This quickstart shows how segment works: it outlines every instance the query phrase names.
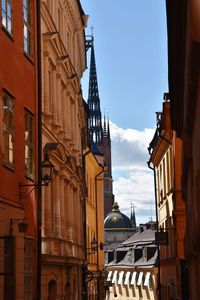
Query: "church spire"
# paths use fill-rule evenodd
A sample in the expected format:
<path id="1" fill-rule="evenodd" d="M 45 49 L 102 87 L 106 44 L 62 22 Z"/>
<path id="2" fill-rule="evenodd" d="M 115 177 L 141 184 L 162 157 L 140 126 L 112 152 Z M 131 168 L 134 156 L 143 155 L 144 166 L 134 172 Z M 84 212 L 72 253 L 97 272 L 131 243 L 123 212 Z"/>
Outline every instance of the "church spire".
<path id="1" fill-rule="evenodd" d="M 110 124 L 109 119 L 108 117 L 107 124 L 107 135 L 109 142 L 110 140 Z"/>
<path id="2" fill-rule="evenodd" d="M 91 50 L 90 70 L 89 81 L 88 104 L 89 108 L 89 138 L 91 142 L 92 140 L 95 144 L 99 144 L 102 143 L 103 132 L 101 118 L 100 101 L 98 87 L 95 57 L 94 48 L 94 44 L 92 41 Z"/>
<path id="3" fill-rule="evenodd" d="M 136 232 L 136 227 L 137 229 L 136 224 L 135 209 L 134 210 L 135 206 L 132 201 L 131 206 L 131 217 L 130 218 L 133 224 L 133 228 L 134 228 Z"/>
<path id="4" fill-rule="evenodd" d="M 107 130 L 106 125 L 106 121 L 105 112 L 104 114 L 104 120 L 103 131 L 103 135 L 104 137 L 107 136 Z"/>
<path id="5" fill-rule="evenodd" d="M 110 131 L 109 126 L 109 121 L 106 120 L 105 113 L 104 114 L 103 127 L 102 125 L 100 105 L 100 101 L 98 87 L 96 67 L 94 48 L 94 39 L 92 33 L 92 37 L 89 47 L 91 51 L 90 70 L 89 79 L 88 106 L 89 110 L 88 131 L 88 136 L 89 142 L 92 146 L 96 146 L 96 148 L 103 157 L 104 155 L 105 162 L 107 167 L 104 171 L 104 217 L 112 210 L 112 205 L 114 201 L 113 188 L 112 172 L 111 149 Z"/>

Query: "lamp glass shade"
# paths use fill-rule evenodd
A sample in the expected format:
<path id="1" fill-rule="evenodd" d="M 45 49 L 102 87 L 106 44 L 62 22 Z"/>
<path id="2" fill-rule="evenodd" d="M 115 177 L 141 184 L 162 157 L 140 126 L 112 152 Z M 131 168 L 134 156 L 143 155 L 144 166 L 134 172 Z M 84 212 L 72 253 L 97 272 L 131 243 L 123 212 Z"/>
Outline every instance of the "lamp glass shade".
<path id="1" fill-rule="evenodd" d="M 18 231 L 21 233 L 26 233 L 28 226 L 28 224 L 24 221 L 20 222 L 18 224 Z"/>
<path id="2" fill-rule="evenodd" d="M 54 166 L 53 165 L 49 160 L 50 159 L 46 159 L 42 162 L 41 167 L 41 172 L 42 180 L 47 186 L 51 180 L 52 182 L 53 174 L 53 170 Z"/>
<path id="3" fill-rule="evenodd" d="M 98 246 L 96 239 L 95 241 L 95 236 L 91 242 L 91 247 L 94 252 L 97 248 Z"/>
<path id="4" fill-rule="evenodd" d="M 155 244 L 158 245 L 167 245 L 169 244 L 168 237 L 168 232 L 166 231 L 167 232 L 161 231 L 163 232 L 155 232 Z"/>

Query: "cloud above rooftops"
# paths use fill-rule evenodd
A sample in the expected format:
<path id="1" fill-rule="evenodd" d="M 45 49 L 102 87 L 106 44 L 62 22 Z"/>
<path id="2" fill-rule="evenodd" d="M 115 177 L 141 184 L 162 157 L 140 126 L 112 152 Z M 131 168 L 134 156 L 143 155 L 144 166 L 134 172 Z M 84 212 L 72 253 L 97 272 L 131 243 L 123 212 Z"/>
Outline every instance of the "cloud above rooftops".
<path id="1" fill-rule="evenodd" d="M 141 131 L 129 128 L 125 129 L 118 126 L 110 121 L 110 128 L 112 144 L 112 172 L 114 181 L 113 184 L 113 190 L 115 197 L 115 201 L 117 201 L 122 212 L 130 216 L 130 207 L 132 202 L 135 205 L 136 219 L 137 224 L 147 222 L 151 219 L 152 216 L 155 221 L 154 183 L 153 178 L 153 172 L 148 168 L 147 163 L 149 156 L 147 148 L 153 137 L 155 129 L 145 129 Z"/>

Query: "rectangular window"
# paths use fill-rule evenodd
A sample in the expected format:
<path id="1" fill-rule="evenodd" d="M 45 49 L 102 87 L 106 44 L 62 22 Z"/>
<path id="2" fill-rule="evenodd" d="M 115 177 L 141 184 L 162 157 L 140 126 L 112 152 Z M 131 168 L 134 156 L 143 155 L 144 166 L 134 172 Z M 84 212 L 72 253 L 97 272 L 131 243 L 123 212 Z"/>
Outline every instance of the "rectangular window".
<path id="1" fill-rule="evenodd" d="M 24 244 L 24 300 L 29 300 L 33 299 L 34 293 L 34 288 L 33 290 L 34 284 L 33 285 L 34 276 L 34 240 L 33 240 L 26 238 L 25 237 Z"/>
<path id="2" fill-rule="evenodd" d="M 0 275 L 3 275 L 12 274 L 13 270 L 13 237 L 11 236 L 0 236 L 0 262 L 1 260 L 0 269 Z"/>
<path id="3" fill-rule="evenodd" d="M 1 0 L 1 4 L 2 18 L 2 24 L 3 26 L 9 34 L 12 34 L 12 0 Z"/>
<path id="4" fill-rule="evenodd" d="M 25 171 L 26 175 L 32 178 L 34 177 L 34 118 L 32 114 L 29 111 L 25 110 Z"/>
<path id="5" fill-rule="evenodd" d="M 33 34 L 32 17 L 32 9 L 31 0 L 23 0 L 23 10 L 24 28 L 24 50 L 25 52 L 28 56 L 32 57 L 33 53 L 33 44 L 32 46 Z"/>
<path id="6" fill-rule="evenodd" d="M 8 93 L 4 92 L 3 97 L 3 125 L 2 127 L 3 131 L 2 135 L 3 137 L 2 146 L 3 144 L 3 159 L 4 163 L 12 167 L 13 167 L 14 163 L 14 99 Z"/>

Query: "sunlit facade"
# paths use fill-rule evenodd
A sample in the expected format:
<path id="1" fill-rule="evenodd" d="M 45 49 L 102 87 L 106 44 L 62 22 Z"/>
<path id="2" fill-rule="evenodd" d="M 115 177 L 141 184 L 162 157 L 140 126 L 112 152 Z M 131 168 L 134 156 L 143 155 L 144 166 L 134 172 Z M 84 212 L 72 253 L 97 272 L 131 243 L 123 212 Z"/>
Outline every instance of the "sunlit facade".
<path id="1" fill-rule="evenodd" d="M 82 299 L 83 285 L 83 270 L 85 266 L 85 243 L 84 234 L 85 204 L 86 190 L 83 160 L 83 150 L 87 145 L 87 121 L 86 108 L 82 96 L 80 81 L 86 67 L 85 36 L 84 30 L 87 18 L 83 11 L 79 1 L 60 1 L 49 0 L 41 2 L 42 60 L 43 98 L 42 106 L 43 110 L 42 121 L 43 146 L 49 142 L 58 143 L 57 149 L 50 154 L 50 159 L 54 166 L 54 177 L 52 182 L 43 192 L 43 208 L 42 215 L 43 219 L 42 234 L 42 299 L 54 299 L 59 298 L 71 300 Z"/>
<path id="2" fill-rule="evenodd" d="M 104 238 L 103 222 L 104 212 L 103 189 L 104 181 L 103 183 L 104 168 L 103 164 L 104 160 L 104 156 L 95 154 L 94 150 L 91 149 L 85 152 L 85 159 L 86 167 L 85 171 L 86 179 L 87 192 L 86 205 L 86 237 L 87 245 L 86 249 L 87 261 L 87 270 L 85 279 L 87 283 L 87 296 L 89 300 L 93 300 L 97 299 L 102 300 L 104 299 L 104 284 L 102 274 L 104 267 L 104 250 L 103 252 Z M 94 245 L 94 241 L 96 241 L 96 246 Z"/>
<path id="3" fill-rule="evenodd" d="M 184 239 L 186 223 L 185 216 L 185 204 L 182 198 L 181 191 L 181 176 L 182 172 L 181 165 L 181 153 L 182 145 L 181 140 L 177 138 L 175 132 L 171 130 L 170 111 L 170 102 L 166 93 L 162 113 L 157 113 L 157 128 L 153 139 L 149 146 L 150 156 L 151 154 L 150 161 L 154 168 L 155 182 L 158 222 L 158 232 L 167 234 L 165 243 L 160 246 L 160 263 L 161 299 L 166 300 L 173 298 L 182 297 L 183 291 L 182 277 L 183 277 L 185 261 L 184 244 Z"/>
<path id="4" fill-rule="evenodd" d="M 107 262 L 106 267 L 108 274 L 106 284 L 107 288 L 106 293 L 106 300 L 112 300 L 116 299 L 125 300 L 134 300 L 138 299 L 145 300 L 150 299 L 152 300 L 157 299 L 157 274 L 158 270 L 157 265 L 157 256 L 158 252 L 155 243 L 155 228 L 156 222 L 150 221 L 145 224 L 141 224 L 137 232 L 133 233 L 128 239 L 118 245 L 118 247 L 111 251 L 109 256 L 113 258 Z"/>

